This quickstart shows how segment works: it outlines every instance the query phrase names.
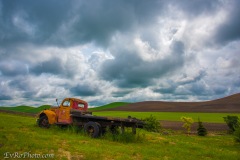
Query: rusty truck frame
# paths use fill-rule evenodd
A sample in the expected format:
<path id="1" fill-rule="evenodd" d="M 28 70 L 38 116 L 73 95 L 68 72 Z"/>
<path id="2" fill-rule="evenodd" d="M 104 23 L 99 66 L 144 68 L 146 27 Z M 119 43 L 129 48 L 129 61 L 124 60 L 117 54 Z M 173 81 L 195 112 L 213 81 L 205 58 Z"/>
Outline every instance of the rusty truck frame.
<path id="1" fill-rule="evenodd" d="M 77 126 L 84 129 L 84 132 L 88 134 L 90 136 L 94 138 L 98 137 L 105 133 L 108 127 L 113 133 L 117 128 L 120 128 L 121 133 L 125 132 L 125 127 L 129 127 L 132 128 L 132 133 L 136 135 L 136 128 L 143 128 L 144 124 L 144 122 L 138 119 L 128 116 L 128 118 L 120 118 L 112 117 L 96 116 L 91 114 L 93 113 L 88 111 L 88 104 L 87 102 L 80 99 L 74 98 L 65 98 L 59 106 L 53 106 L 48 109 L 41 111 L 38 115 L 37 123 L 40 127 L 49 128 L 52 124 L 64 126 L 72 125 Z"/>

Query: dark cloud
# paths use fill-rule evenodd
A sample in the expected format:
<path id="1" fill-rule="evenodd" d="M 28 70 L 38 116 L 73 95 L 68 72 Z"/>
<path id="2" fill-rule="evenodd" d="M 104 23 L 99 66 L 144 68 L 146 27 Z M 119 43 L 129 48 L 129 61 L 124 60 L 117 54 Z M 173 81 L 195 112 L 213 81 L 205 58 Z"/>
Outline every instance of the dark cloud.
<path id="1" fill-rule="evenodd" d="M 188 14 L 186 15 L 192 18 L 193 18 L 199 15 L 213 13 L 211 12 L 216 12 L 222 4 L 220 0 L 195 0 L 191 1 L 187 0 L 180 0 L 182 1 L 176 0 L 170 0 L 170 4 L 177 7 L 180 10 Z"/>
<path id="2" fill-rule="evenodd" d="M 214 93 L 217 95 L 224 95 L 226 92 L 227 94 L 228 88 L 224 87 L 218 87 L 214 89 Z"/>
<path id="3" fill-rule="evenodd" d="M 189 86 L 188 90 L 191 92 L 191 95 L 207 95 L 208 93 L 208 89 L 207 91 L 206 86 L 203 82 L 199 81 L 190 85 Z"/>
<path id="4" fill-rule="evenodd" d="M 90 42 L 94 42 L 102 46 L 106 46 L 116 32 L 123 32 L 131 30 L 135 31 L 134 30 L 137 25 L 143 25 L 148 22 L 153 20 L 157 17 L 157 13 L 161 12 L 162 5 L 161 1 L 155 0 L 150 3 L 145 3 L 147 2 L 143 0 L 137 1 L 129 1 L 125 0 L 121 1 L 108 1 L 100 0 L 98 1 L 93 0 L 89 1 L 81 1 L 77 7 L 73 8 L 72 14 L 73 12 L 74 21 L 70 22 L 71 24 L 65 26 L 72 28 L 71 29 L 65 30 L 63 29 L 65 36 L 62 38 L 67 38 L 70 40 L 65 43 L 74 43 L 78 42 L 83 43 Z"/>
<path id="5" fill-rule="evenodd" d="M 27 70 L 27 64 L 21 61 L 15 60 L 12 60 L 8 61 L 0 61 L 0 75 L 5 76 L 13 76 L 22 75 L 26 75 L 28 71 Z"/>
<path id="6" fill-rule="evenodd" d="M 12 100 L 12 97 L 8 95 L 0 94 L 0 100 Z"/>
<path id="7" fill-rule="evenodd" d="M 59 1 L 55 0 L 49 1 L 45 0 L 41 1 L 37 1 L 25 0 L 21 1 L 15 0 L 11 1 L 7 1 L 1 0 L 2 6 L 2 11 L 0 23 L 0 43 L 6 45 L 12 45 L 18 43 L 22 43 L 27 42 L 40 44 L 47 43 L 48 40 L 55 32 L 67 17 L 70 11 L 72 3 L 68 1 Z"/>
<path id="8" fill-rule="evenodd" d="M 215 37 L 216 41 L 222 45 L 222 44 L 237 40 L 240 40 L 240 17 L 239 19 L 240 12 L 239 8 L 240 4 L 240 1 L 238 0 L 232 0 L 234 1 L 229 1 L 230 5 L 227 18 L 226 19 L 220 26 L 219 25 L 215 34 Z"/>
<path id="9" fill-rule="evenodd" d="M 30 83 L 28 77 L 22 77 L 24 76 L 20 77 L 14 79 L 10 81 L 8 85 L 12 88 L 19 90 L 26 91 L 30 90 L 31 88 Z"/>
<path id="10" fill-rule="evenodd" d="M 58 75 L 62 73 L 64 73 L 64 67 L 62 62 L 60 58 L 54 57 L 53 58 L 43 62 L 35 65 L 30 68 L 30 72 L 34 74 L 39 75 L 43 73 L 46 73 Z"/>
<path id="11" fill-rule="evenodd" d="M 9 87 L 10 89 L 11 87 L 11 91 L 18 92 L 20 92 L 22 97 L 25 98 L 33 98 L 37 93 L 37 89 L 35 88 L 39 87 L 37 83 L 36 84 L 32 84 L 31 79 L 31 77 L 27 76 L 20 76 L 12 80 L 8 83 Z"/>
<path id="12" fill-rule="evenodd" d="M 181 92 L 180 94 L 193 95 L 201 95 L 206 93 L 207 91 L 206 87 L 203 83 L 202 81 L 207 74 L 205 71 L 201 70 L 202 71 L 199 71 L 198 75 L 191 77 L 185 74 L 180 78 L 180 81 L 172 80 L 167 80 L 165 83 L 165 85 L 160 85 L 159 87 L 155 87 L 155 89 L 153 89 L 153 91 L 161 94 L 169 94 L 176 95 L 180 93 L 177 90 L 177 89 L 180 85 L 183 90 L 182 94 Z"/>
<path id="13" fill-rule="evenodd" d="M 12 1 L 2 1 L 2 11 L 0 23 L 0 43 L 6 45 L 11 45 L 16 43 L 29 42 L 39 44 L 70 45 L 75 45 L 79 43 L 95 42 L 101 44 L 106 44 L 114 33 L 117 31 L 121 31 L 128 30 L 136 25 L 143 24 L 157 16 L 156 12 L 160 11 L 162 7 L 161 1 L 156 0 L 146 4 L 146 1 L 106 1 L 102 0 L 80 1 L 59 1 L 55 0 L 51 1 L 36 1 L 26 0 L 20 1 L 14 0 Z"/>
<path id="14" fill-rule="evenodd" d="M 102 65 L 99 75 L 105 80 L 109 81 L 113 81 L 117 86 L 125 88 L 140 88 L 145 87 L 151 84 L 155 78 L 160 78 L 164 75 L 169 74 L 178 69 L 182 67 L 184 63 L 184 44 L 179 41 L 174 41 L 172 45 L 172 53 L 168 56 L 163 59 L 158 59 L 149 61 L 143 59 L 137 51 L 135 52 L 119 48 L 119 50 L 115 53 L 115 58 L 107 61 Z"/>
<path id="15" fill-rule="evenodd" d="M 177 87 L 175 83 L 173 81 L 171 86 L 164 87 L 164 86 L 154 89 L 152 90 L 155 92 L 163 94 L 174 94 Z"/>
<path id="16" fill-rule="evenodd" d="M 122 91 L 118 91 L 112 92 L 112 96 L 115 97 L 123 97 L 129 94 L 130 93 L 132 92 L 128 90 L 124 90 Z"/>
<path id="17" fill-rule="evenodd" d="M 97 95 L 101 92 L 99 88 L 96 86 L 95 86 L 88 84 L 79 84 L 75 86 L 70 89 L 70 91 L 73 95 L 78 96 L 93 96 Z"/>
<path id="18" fill-rule="evenodd" d="M 194 76 L 196 77 L 189 78 L 185 73 L 182 78 L 184 79 L 178 83 L 180 84 L 178 85 L 183 85 L 193 83 L 195 83 L 199 81 L 204 78 L 207 74 L 206 71 L 202 70 L 200 71 L 199 71 L 198 75 Z"/>

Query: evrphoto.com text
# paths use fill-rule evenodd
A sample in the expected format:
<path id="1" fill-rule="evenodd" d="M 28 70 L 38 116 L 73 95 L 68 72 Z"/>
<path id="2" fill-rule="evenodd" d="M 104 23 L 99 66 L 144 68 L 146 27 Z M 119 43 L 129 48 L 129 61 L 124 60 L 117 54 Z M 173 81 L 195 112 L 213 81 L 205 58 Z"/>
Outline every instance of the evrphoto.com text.
<path id="1" fill-rule="evenodd" d="M 15 159 L 13 158 L 19 159 L 23 158 L 22 159 L 26 158 L 31 159 L 39 159 L 50 158 L 54 158 L 54 154 L 43 154 L 31 153 L 30 151 L 29 152 L 25 152 L 21 153 L 17 152 L 10 153 L 12 152 L 5 152 L 4 155 L 4 159 L 10 159 L 8 158 Z"/>

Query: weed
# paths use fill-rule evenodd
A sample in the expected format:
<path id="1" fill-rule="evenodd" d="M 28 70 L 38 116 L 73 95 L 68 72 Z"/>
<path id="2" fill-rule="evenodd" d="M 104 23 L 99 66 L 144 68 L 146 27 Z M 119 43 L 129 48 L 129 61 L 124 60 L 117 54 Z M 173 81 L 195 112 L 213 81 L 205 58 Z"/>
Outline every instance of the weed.
<path id="1" fill-rule="evenodd" d="M 226 122 L 230 130 L 230 133 L 233 133 L 234 132 L 236 128 L 240 127 L 240 124 L 238 116 L 230 116 L 228 115 L 227 117 L 223 117 L 225 122 Z"/>

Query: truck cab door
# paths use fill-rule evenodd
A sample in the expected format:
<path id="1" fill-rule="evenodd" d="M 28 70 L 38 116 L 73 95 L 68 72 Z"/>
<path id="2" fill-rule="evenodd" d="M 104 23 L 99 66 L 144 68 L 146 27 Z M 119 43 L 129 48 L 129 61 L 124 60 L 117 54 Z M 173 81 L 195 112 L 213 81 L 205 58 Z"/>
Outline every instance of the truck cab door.
<path id="1" fill-rule="evenodd" d="M 67 123 L 67 124 L 71 123 L 70 112 L 71 105 L 71 101 L 68 99 L 66 100 L 64 100 L 60 106 L 58 116 L 58 122 L 61 123 Z"/>

